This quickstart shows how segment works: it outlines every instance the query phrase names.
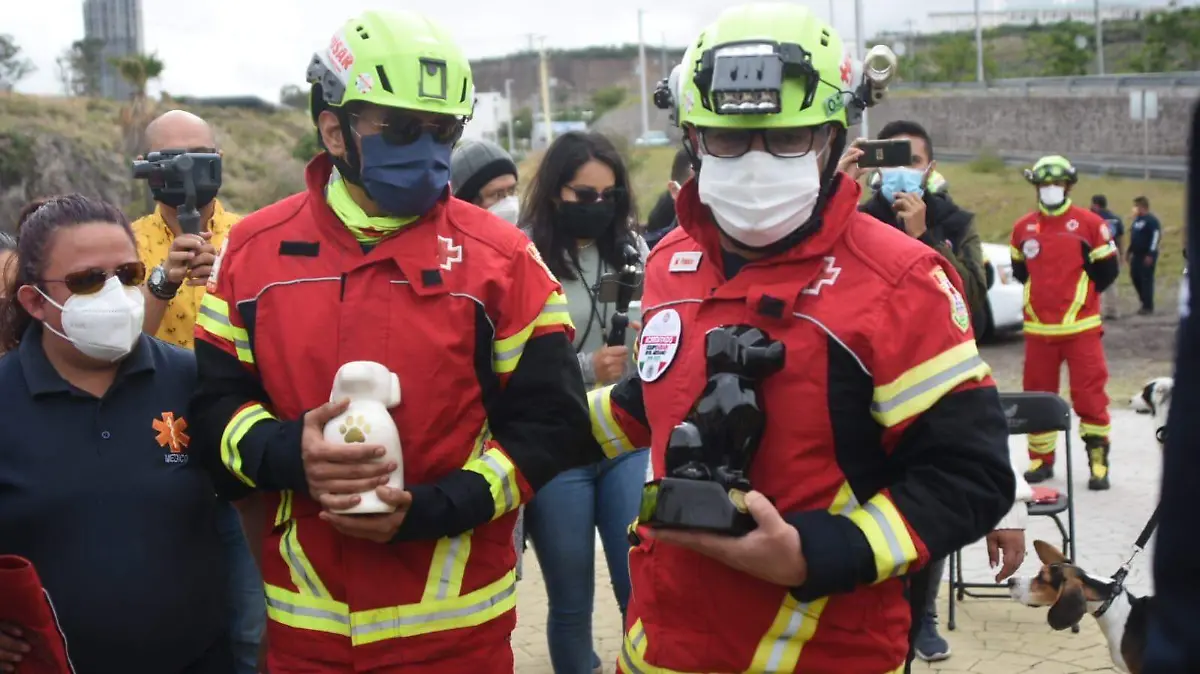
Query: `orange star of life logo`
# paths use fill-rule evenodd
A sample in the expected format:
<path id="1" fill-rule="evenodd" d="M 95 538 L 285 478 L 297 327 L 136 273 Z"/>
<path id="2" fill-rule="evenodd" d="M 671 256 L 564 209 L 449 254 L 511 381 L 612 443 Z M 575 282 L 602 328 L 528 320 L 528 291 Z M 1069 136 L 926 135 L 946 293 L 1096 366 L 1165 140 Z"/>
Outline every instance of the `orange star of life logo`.
<path id="1" fill-rule="evenodd" d="M 157 432 L 156 441 L 163 447 L 169 447 L 171 453 L 178 454 L 188 447 L 191 438 L 185 432 L 188 426 L 186 420 L 182 418 L 176 419 L 172 412 L 163 412 L 161 418 L 153 420 L 152 427 Z"/>

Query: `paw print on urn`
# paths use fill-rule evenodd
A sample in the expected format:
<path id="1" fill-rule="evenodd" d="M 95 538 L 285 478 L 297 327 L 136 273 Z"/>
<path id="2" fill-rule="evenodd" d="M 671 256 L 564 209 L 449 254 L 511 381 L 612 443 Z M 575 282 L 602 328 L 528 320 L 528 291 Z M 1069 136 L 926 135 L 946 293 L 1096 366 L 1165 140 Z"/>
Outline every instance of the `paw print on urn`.
<path id="1" fill-rule="evenodd" d="M 361 415 L 347 415 L 339 425 L 338 432 L 342 437 L 345 443 L 361 443 L 366 442 L 367 436 L 371 433 L 371 428 L 365 417 Z"/>

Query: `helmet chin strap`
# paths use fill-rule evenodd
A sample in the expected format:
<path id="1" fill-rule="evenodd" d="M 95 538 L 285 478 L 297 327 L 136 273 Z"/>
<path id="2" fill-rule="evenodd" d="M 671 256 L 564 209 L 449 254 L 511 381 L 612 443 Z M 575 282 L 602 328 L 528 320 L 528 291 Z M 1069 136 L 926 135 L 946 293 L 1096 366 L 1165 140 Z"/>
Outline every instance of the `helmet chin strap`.
<path id="1" fill-rule="evenodd" d="M 352 122 L 349 114 L 344 107 L 329 105 L 323 100 L 323 87 L 319 84 L 314 84 L 310 97 L 310 113 L 316 126 L 321 112 L 328 111 L 333 112 L 338 120 L 346 155 L 344 159 L 333 154 L 326 145 L 321 135 L 318 127 L 317 135 L 319 147 L 329 153 L 333 164 L 343 179 L 362 188 L 360 169 L 361 161 L 357 147 L 351 130 Z"/>
<path id="2" fill-rule="evenodd" d="M 808 220 L 777 242 L 761 247 L 749 247 L 740 243 L 721 228 L 720 224 L 714 219 L 715 224 L 737 249 L 765 256 L 773 256 L 791 249 L 820 230 L 824 209 L 835 194 L 838 186 L 837 173 L 837 158 L 841 157 L 846 145 L 848 132 L 846 128 L 834 124 L 835 132 L 826 149 L 826 162 L 821 174 L 821 187 L 813 211 Z M 693 153 L 694 168 L 698 171 L 698 160 Z M 689 146 L 689 155 L 694 152 Z M 689 145 L 685 139 L 685 147 Z"/>

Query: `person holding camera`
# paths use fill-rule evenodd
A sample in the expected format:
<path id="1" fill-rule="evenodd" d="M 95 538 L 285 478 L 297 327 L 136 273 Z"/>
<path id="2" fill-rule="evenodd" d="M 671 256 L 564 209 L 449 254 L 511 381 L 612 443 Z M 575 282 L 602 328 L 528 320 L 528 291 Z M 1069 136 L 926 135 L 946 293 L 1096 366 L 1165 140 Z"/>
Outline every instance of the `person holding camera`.
<path id="1" fill-rule="evenodd" d="M 854 114 L 880 97 L 886 85 L 865 77 L 854 82 L 854 68 L 835 29 L 799 3 L 756 3 L 729 8 L 688 48 L 681 88 L 680 126 L 698 176 L 683 185 L 676 202 L 679 225 L 648 256 L 636 375 L 592 394 L 594 436 L 609 451 L 650 444 L 653 483 L 644 492 L 642 514 L 659 511 L 667 478 L 680 485 L 698 455 L 717 484 L 717 500 L 670 512 L 699 516 L 729 505 L 754 519 L 750 533 L 731 535 L 652 528 L 641 515 L 629 561 L 633 586 L 619 671 L 884 673 L 904 670 L 909 649 L 911 612 L 906 596 L 907 575 L 988 533 L 1013 505 L 1014 477 L 1008 458 L 1007 426 L 990 370 L 978 353 L 958 274 L 936 250 L 857 211 L 861 188 L 837 168 Z M 742 422 L 759 416 L 738 399 L 705 394 L 719 389 L 709 371 L 730 356 L 712 336 L 731 330 L 750 339 L 761 333 L 786 348 L 782 369 L 766 376 L 750 399 L 761 409 L 762 428 L 747 430 Z M 687 443 L 685 420 L 729 408 L 736 412 L 701 447 Z M 734 469 L 748 479 L 751 491 L 725 489 L 721 481 Z M 762 439 L 752 457 L 743 450 L 748 436 Z M 755 93 L 748 93 L 741 74 L 753 73 Z"/>
<path id="2" fill-rule="evenodd" d="M 414 10 L 366 11 L 343 24 L 307 64 L 314 122 L 323 150 L 306 168 L 306 190 L 249 215 L 230 232 L 216 281 L 203 298 L 196 329 L 199 382 L 192 406 L 194 443 L 220 464 L 217 487 L 232 497 L 258 492 L 267 503 L 262 559 L 268 607 L 268 667 L 275 672 L 401 672 L 408 674 L 512 674 L 516 597 L 514 529 L 518 509 L 559 472 L 603 458 L 591 438 L 586 396 L 572 341 L 574 332 L 565 295 L 530 240 L 498 216 L 450 195 L 451 152 L 472 112 L 474 87 L 468 59 L 444 28 Z M 329 400 L 336 373 L 354 360 L 380 364 L 398 377 L 402 402 L 390 410 L 403 450 L 404 490 L 384 487 L 397 464 L 378 460 L 385 448 L 365 442 L 362 417 L 331 425 L 350 402 Z M 372 491 L 393 510 L 386 514 L 337 514 L 362 502 L 360 493 Z"/>
<path id="3" fill-rule="evenodd" d="M 179 219 L 179 210 L 184 204 L 182 187 L 169 177 L 166 182 L 151 187 L 157 205 L 154 212 L 133 222 L 132 226 L 139 257 L 150 271 L 143 288 L 145 299 L 144 331 L 164 341 L 191 350 L 194 344 L 194 326 L 208 282 L 217 265 L 217 252 L 240 216 L 224 209 L 215 190 L 198 190 L 195 207 L 200 211 L 201 230 L 195 234 L 183 232 Z M 239 509 L 251 513 L 253 506 L 249 503 L 233 505 L 223 501 L 218 504 L 218 527 L 225 546 L 229 577 L 230 628 L 235 661 L 235 674 L 255 674 L 259 658 L 259 649 L 266 621 L 262 582 L 252 548 L 247 539 Z M 182 110 L 171 110 L 157 117 L 145 128 L 148 152 L 172 153 L 179 152 L 218 153 L 214 131 L 202 118 Z M 249 516 L 245 524 L 254 526 L 254 517 Z"/>

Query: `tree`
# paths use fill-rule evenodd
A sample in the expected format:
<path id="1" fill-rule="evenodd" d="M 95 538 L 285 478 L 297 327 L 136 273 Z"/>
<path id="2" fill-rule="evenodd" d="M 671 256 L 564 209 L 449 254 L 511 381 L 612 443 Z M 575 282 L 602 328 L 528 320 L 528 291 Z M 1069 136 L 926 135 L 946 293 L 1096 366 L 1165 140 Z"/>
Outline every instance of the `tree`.
<path id="1" fill-rule="evenodd" d="M 297 142 L 293 148 L 292 152 L 292 156 L 305 164 L 322 151 L 316 130 L 303 135 Z"/>
<path id="2" fill-rule="evenodd" d="M 1195 68 L 1200 60 L 1200 46 L 1194 42 L 1200 38 L 1200 9 L 1192 8 L 1169 9 L 1148 13 L 1142 22 L 1143 46 L 1131 57 L 1131 64 L 1135 70 L 1142 72 L 1165 72 L 1182 68 L 1187 69 Z"/>
<path id="3" fill-rule="evenodd" d="M 281 104 L 287 107 L 302 110 L 309 110 L 309 95 L 308 91 L 294 84 L 289 84 L 281 87 L 279 97 Z"/>
<path id="4" fill-rule="evenodd" d="M 1042 76 L 1066 76 L 1085 75 L 1095 56 L 1093 49 L 1088 48 L 1089 34 L 1093 28 L 1083 23 L 1066 20 L 1055 24 L 1034 35 L 1032 40 L 1033 51 L 1039 55 Z"/>
<path id="5" fill-rule="evenodd" d="M 121 111 L 120 121 L 122 129 L 124 155 L 129 158 L 142 154 L 145 149 L 145 128 L 151 117 L 146 95 L 149 83 L 161 77 L 164 67 L 163 62 L 154 54 L 134 54 L 128 56 L 111 59 L 110 63 L 114 66 L 119 74 L 133 89 L 131 101 Z M 132 195 L 135 204 L 139 197 L 149 205 L 149 193 L 142 184 L 134 184 Z"/>
<path id="6" fill-rule="evenodd" d="M 33 72 L 35 68 L 32 62 L 23 56 L 21 48 L 9 34 L 0 34 L 0 90 L 12 89 L 16 83 Z"/>
<path id="7" fill-rule="evenodd" d="M 929 59 L 931 66 L 931 80 L 941 82 L 961 82 L 976 79 L 975 66 L 976 58 L 974 40 L 966 35 L 953 35 L 945 39 L 941 40 L 930 50 Z"/>
<path id="8" fill-rule="evenodd" d="M 160 78 L 164 69 L 164 63 L 154 54 L 134 54 L 129 56 L 111 59 L 110 63 L 116 68 L 118 73 L 134 90 L 132 95 L 133 101 L 140 102 L 145 100 L 149 83 Z"/>
<path id="9" fill-rule="evenodd" d="M 592 108 L 595 117 L 598 118 L 607 112 L 620 106 L 626 99 L 628 92 L 624 87 L 618 86 L 610 86 L 598 90 L 593 93 L 591 97 Z"/>
<path id="10" fill-rule="evenodd" d="M 100 95 L 100 89 L 103 41 L 94 38 L 77 40 L 56 59 L 58 74 L 65 95 L 95 97 Z"/>
<path id="11" fill-rule="evenodd" d="M 531 108 L 525 106 L 516 111 L 513 117 L 513 129 L 514 137 L 519 139 L 528 140 L 531 138 L 533 123 L 533 114 Z"/>

